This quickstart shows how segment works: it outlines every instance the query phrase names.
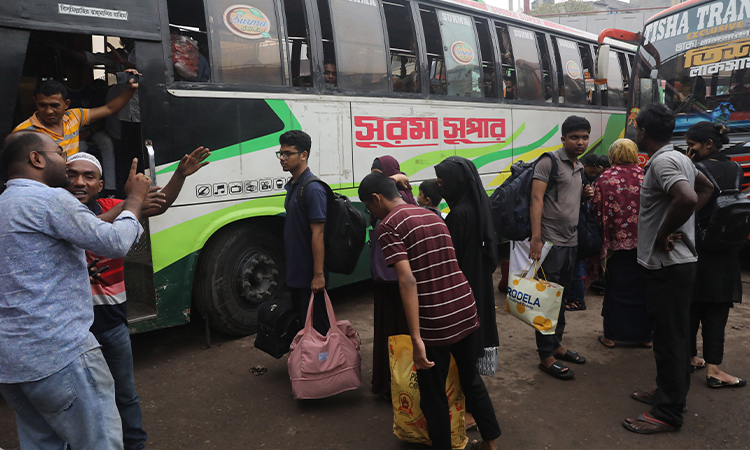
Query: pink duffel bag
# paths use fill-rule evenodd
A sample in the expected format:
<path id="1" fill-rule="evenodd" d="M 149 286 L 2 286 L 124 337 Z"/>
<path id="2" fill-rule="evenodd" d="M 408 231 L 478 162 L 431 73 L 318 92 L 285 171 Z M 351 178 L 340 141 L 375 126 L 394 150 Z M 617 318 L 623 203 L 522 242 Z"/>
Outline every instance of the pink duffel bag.
<path id="1" fill-rule="evenodd" d="M 359 388 L 361 384 L 361 368 L 360 337 L 348 320 L 337 321 L 328 295 L 324 290 L 326 309 L 331 327 L 324 337 L 312 327 L 312 317 L 314 294 L 311 296 L 304 328 L 297 333 L 291 345 L 288 360 L 288 368 L 294 399 L 316 399 L 328 397 L 342 392 Z"/>

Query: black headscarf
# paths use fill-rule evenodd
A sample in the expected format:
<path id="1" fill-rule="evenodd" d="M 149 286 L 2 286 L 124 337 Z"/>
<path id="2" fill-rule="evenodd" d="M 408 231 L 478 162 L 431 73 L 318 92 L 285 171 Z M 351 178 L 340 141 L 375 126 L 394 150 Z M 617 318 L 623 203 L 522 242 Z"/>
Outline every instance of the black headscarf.
<path id="1" fill-rule="evenodd" d="M 491 217 L 491 210 L 489 200 L 475 165 L 469 160 L 462 157 L 452 156 L 435 166 L 436 176 L 442 180 L 443 184 L 438 190 L 451 209 L 462 202 L 471 202 L 477 214 L 482 243 L 482 253 L 497 265 L 497 253 L 494 228 Z"/>

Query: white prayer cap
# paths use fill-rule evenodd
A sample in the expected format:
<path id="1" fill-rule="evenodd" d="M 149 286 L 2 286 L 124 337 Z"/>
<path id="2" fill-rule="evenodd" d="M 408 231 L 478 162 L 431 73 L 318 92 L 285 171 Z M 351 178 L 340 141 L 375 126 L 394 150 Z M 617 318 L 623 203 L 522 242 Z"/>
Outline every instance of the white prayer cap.
<path id="1" fill-rule="evenodd" d="M 79 152 L 73 155 L 67 157 L 67 161 L 70 162 L 82 160 L 89 162 L 96 166 L 99 171 L 99 175 L 101 176 L 103 171 L 100 163 L 95 156 L 91 154 L 83 152 Z"/>

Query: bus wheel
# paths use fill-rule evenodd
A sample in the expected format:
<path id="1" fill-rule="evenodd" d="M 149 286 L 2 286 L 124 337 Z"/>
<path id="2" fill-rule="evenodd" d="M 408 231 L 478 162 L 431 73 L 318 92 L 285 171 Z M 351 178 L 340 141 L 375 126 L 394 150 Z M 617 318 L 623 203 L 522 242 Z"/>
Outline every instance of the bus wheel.
<path id="1" fill-rule="evenodd" d="M 202 251 L 195 277 L 194 299 L 197 308 L 213 328 L 228 334 L 240 336 L 251 334 L 257 331 L 257 311 L 260 304 L 276 297 L 282 289 L 284 277 L 283 244 L 277 235 L 242 222 L 228 227 L 209 241 Z"/>

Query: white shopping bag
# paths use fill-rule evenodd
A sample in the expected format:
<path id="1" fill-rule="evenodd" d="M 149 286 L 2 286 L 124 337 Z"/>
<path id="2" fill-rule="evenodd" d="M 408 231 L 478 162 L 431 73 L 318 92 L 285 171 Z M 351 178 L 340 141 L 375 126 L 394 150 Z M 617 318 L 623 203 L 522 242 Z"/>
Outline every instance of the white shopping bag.
<path id="1" fill-rule="evenodd" d="M 505 310 L 522 321 L 545 335 L 550 335 L 555 333 L 559 314 L 562 302 L 563 287 L 558 284 L 542 280 L 532 275 L 522 276 L 525 270 L 510 273 Z M 525 269 L 530 272 L 536 272 L 536 268 Z"/>
<path id="2" fill-rule="evenodd" d="M 523 241 L 511 241 L 509 268 L 509 274 L 512 274 L 516 272 L 522 272 L 534 266 L 531 264 L 531 260 L 529 258 L 530 244 L 530 240 L 527 239 Z M 553 245 L 549 242 L 545 242 L 541 254 L 541 258 L 538 263 L 537 267 L 541 266 Z M 524 274 L 524 276 L 533 277 L 537 274 L 535 272 L 530 274 Z"/>

